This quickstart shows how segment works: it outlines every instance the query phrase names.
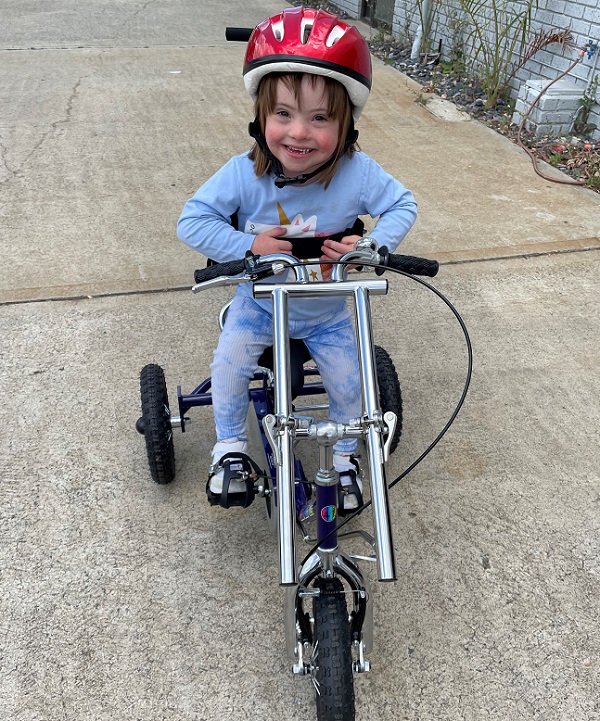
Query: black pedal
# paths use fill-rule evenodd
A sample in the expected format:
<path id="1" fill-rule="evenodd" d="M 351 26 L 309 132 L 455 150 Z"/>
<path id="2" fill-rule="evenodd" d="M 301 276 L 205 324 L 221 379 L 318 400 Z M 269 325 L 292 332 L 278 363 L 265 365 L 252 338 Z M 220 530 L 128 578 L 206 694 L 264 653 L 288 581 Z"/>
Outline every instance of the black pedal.
<path id="1" fill-rule="evenodd" d="M 219 460 L 219 465 L 224 471 L 223 485 L 221 493 L 215 493 L 210 490 L 210 476 L 207 483 L 206 490 L 208 499 L 211 506 L 220 506 L 224 508 L 239 507 L 246 508 L 253 502 L 257 492 L 254 484 L 263 474 L 255 462 L 246 453 L 227 453 Z M 233 480 L 245 482 L 245 490 L 238 492 L 230 492 L 230 485 Z"/>

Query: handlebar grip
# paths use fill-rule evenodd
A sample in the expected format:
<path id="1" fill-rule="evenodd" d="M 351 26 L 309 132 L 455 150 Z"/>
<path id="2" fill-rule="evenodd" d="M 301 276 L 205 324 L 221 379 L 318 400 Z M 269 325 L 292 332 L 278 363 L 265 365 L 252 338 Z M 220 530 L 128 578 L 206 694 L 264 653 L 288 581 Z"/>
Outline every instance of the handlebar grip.
<path id="1" fill-rule="evenodd" d="M 225 37 L 227 41 L 232 41 L 247 42 L 250 38 L 253 31 L 253 28 L 226 27 L 225 32 Z"/>
<path id="2" fill-rule="evenodd" d="M 202 269 L 195 270 L 194 277 L 196 284 L 224 276 L 233 276 L 238 275 L 246 270 L 245 260 L 243 259 L 222 263 L 218 263 Z"/>
<path id="3" fill-rule="evenodd" d="M 439 268 L 439 261 L 422 258 L 403 255 L 389 254 L 387 261 L 387 266 L 413 275 L 418 275 L 432 277 L 437 275 Z"/>

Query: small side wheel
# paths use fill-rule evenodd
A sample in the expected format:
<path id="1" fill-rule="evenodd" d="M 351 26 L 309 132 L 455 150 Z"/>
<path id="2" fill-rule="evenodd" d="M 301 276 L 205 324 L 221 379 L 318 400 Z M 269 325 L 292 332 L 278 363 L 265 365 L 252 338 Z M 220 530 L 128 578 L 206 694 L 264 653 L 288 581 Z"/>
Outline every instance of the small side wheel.
<path id="1" fill-rule="evenodd" d="M 397 417 L 397 422 L 389 452 L 393 453 L 397 448 L 402 432 L 402 400 L 400 384 L 396 370 L 392 361 L 388 353 L 381 346 L 375 346 L 375 352 L 376 368 L 379 391 L 379 399 L 382 412 L 393 411 Z"/>
<path id="2" fill-rule="evenodd" d="M 313 636 L 313 679 L 316 689 L 317 717 L 319 721 L 354 721 L 355 713 L 350 626 L 343 583 L 337 578 L 320 578 L 315 581 L 315 586 L 320 589 L 320 595 L 314 597 L 313 604 L 314 623 Z"/>
<path id="3" fill-rule="evenodd" d="M 148 460 L 152 477 L 155 482 L 161 484 L 168 484 L 174 479 L 175 471 L 174 449 L 167 390 L 163 369 L 157 364 L 148 364 L 142 370 L 140 376 L 140 385 L 142 412 L 141 421 L 146 444 Z"/>

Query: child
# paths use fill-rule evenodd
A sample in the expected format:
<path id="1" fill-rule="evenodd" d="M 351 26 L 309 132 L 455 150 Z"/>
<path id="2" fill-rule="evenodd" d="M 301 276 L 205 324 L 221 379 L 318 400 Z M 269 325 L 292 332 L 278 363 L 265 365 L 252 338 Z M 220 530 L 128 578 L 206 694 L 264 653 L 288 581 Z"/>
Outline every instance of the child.
<path id="1" fill-rule="evenodd" d="M 361 114 L 371 88 L 371 62 L 367 44 L 358 31 L 327 12 L 302 7 L 287 9 L 257 25 L 249 41 L 243 70 L 246 89 L 255 102 L 255 119 L 249 130 L 255 142 L 250 152 L 233 158 L 199 189 L 185 206 L 178 224 L 178 238 L 219 263 L 244 257 L 247 249 L 259 255 L 292 252 L 292 238 L 296 256 L 307 257 L 297 248 L 317 242 L 321 270 L 316 279 L 329 276 L 327 264 L 353 248 L 360 236 L 354 229 L 358 215 L 380 216 L 370 236 L 393 251 L 417 218 L 413 195 L 364 153 L 357 151 L 354 123 Z M 217 463 L 226 453 L 243 454 L 248 450 L 245 425 L 248 406 L 248 386 L 264 348 L 272 344 L 271 302 L 253 299 L 251 284 L 239 284 L 211 366 L 213 404 L 217 434 L 207 492 L 211 504 L 224 501 L 223 495 L 245 492 L 245 483 L 233 479 L 223 487 L 224 469 Z M 352 319 L 343 298 L 291 299 L 289 303 L 290 337 L 303 339 L 318 367 L 329 398 L 331 419 L 345 423 L 362 415 L 357 352 Z M 340 475 L 344 510 L 356 508 L 362 501 L 354 457 L 357 439 L 344 439 L 334 446 L 334 464 Z M 285 282 L 285 274 L 276 279 Z"/>

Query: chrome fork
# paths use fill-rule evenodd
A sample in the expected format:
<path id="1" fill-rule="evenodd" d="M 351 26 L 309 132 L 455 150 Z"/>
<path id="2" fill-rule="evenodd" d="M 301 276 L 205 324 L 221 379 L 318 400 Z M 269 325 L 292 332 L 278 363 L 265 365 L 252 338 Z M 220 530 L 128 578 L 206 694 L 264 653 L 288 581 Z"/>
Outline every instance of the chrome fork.
<path id="1" fill-rule="evenodd" d="M 277 461 L 279 554 L 280 585 L 293 586 L 298 584 L 295 550 L 295 509 L 293 467 L 294 420 L 291 414 L 292 409 L 289 370 L 289 328 L 287 310 L 289 297 L 312 298 L 335 296 L 354 296 L 357 338 L 363 402 L 365 411 L 366 437 L 370 474 L 378 577 L 380 581 L 396 581 L 396 570 L 384 466 L 384 446 L 382 440 L 383 419 L 378 404 L 370 302 L 370 295 L 387 295 L 388 285 L 387 280 L 367 279 L 355 281 L 346 280 L 318 283 L 254 284 L 255 298 L 273 298 L 273 335 L 275 386 L 275 422 L 270 431 L 276 445 L 274 449 Z"/>

